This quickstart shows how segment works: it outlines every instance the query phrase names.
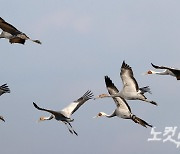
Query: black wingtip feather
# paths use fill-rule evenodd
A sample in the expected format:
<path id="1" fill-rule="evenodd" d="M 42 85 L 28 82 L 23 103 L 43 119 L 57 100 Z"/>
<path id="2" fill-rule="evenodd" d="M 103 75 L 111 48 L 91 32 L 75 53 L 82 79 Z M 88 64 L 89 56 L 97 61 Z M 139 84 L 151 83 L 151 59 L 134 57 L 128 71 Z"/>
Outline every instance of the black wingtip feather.
<path id="1" fill-rule="evenodd" d="M 105 83 L 108 90 L 108 87 L 114 89 L 118 94 L 119 91 L 114 84 L 111 79 L 107 76 L 103 77 L 105 78 Z"/>
<path id="2" fill-rule="evenodd" d="M 110 87 L 115 84 L 112 83 L 112 80 L 107 76 L 103 77 L 105 78 L 106 87 Z"/>
<path id="3" fill-rule="evenodd" d="M 94 96 L 92 91 L 90 90 L 86 91 L 85 93 L 80 99 L 82 98 L 88 100 L 93 98 L 93 96 Z"/>
<path id="4" fill-rule="evenodd" d="M 157 66 L 152 63 L 151 64 L 154 68 L 158 68 L 158 66 Z"/>
<path id="5" fill-rule="evenodd" d="M 38 109 L 40 108 L 37 106 L 38 105 L 33 102 L 34 107 Z"/>
<path id="6" fill-rule="evenodd" d="M 10 93 L 10 90 L 7 84 L 4 84 L 0 86 L 0 89 L 3 91 L 2 94 L 6 93 Z"/>
<path id="7" fill-rule="evenodd" d="M 132 68 L 127 64 L 125 63 L 125 59 L 122 64 L 121 68 L 125 68 L 130 69 Z"/>

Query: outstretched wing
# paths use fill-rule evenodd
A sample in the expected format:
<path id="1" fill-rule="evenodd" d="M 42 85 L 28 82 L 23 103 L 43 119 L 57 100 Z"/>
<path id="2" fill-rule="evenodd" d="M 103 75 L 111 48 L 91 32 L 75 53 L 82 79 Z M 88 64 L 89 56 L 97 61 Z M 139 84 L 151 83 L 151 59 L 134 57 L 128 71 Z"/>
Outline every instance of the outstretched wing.
<path id="1" fill-rule="evenodd" d="M 114 84 L 111 79 L 107 76 L 105 76 L 105 81 L 107 89 L 110 95 L 114 95 L 118 93 L 119 91 Z M 126 109 L 130 111 L 131 112 L 130 106 L 129 106 L 125 100 L 126 99 L 124 99 L 120 97 L 113 97 L 114 102 L 115 102 L 117 107 L 119 107 L 119 105 L 122 109 Z"/>
<path id="2" fill-rule="evenodd" d="M 10 93 L 10 90 L 8 86 L 6 85 L 8 84 L 4 84 L 0 86 L 0 96 L 5 93 Z"/>
<path id="3" fill-rule="evenodd" d="M 80 106 L 84 104 L 84 103 L 90 99 L 94 98 L 93 97 L 93 94 L 89 89 L 84 95 L 75 101 L 70 104 L 61 111 L 65 114 L 66 114 L 67 118 L 68 117 L 72 114 L 78 109 L 79 109 Z"/>
<path id="4" fill-rule="evenodd" d="M 120 74 L 123 84 L 124 87 L 123 87 L 125 91 L 130 91 L 128 92 L 133 91 L 138 91 L 139 89 L 138 83 L 137 82 L 135 78 L 134 77 L 132 69 L 129 65 L 125 63 L 125 62 L 124 60 L 121 67 L 121 71 Z"/>
<path id="5" fill-rule="evenodd" d="M 157 69 L 172 69 L 170 67 L 162 66 L 155 65 L 151 63 L 152 66 Z"/>
<path id="6" fill-rule="evenodd" d="M 14 27 L 14 26 L 6 22 L 5 20 L 0 17 L 0 27 L 2 30 L 11 34 L 14 35 L 15 35 L 22 33 Z"/>
<path id="7" fill-rule="evenodd" d="M 56 116 L 62 115 L 61 116 L 65 118 L 66 118 L 64 115 L 59 112 L 47 109 L 42 108 L 38 106 L 38 105 L 33 102 L 34 107 L 39 110 L 48 112 Z"/>

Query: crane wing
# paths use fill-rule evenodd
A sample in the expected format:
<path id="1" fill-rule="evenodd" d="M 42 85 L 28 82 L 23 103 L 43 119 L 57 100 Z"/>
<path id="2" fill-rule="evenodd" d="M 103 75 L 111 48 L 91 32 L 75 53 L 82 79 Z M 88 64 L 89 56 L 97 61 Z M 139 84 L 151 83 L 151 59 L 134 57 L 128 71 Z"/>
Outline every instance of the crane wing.
<path id="1" fill-rule="evenodd" d="M 170 69 L 170 67 L 162 66 L 155 65 L 151 63 L 152 66 L 157 69 Z"/>
<path id="2" fill-rule="evenodd" d="M 10 39 L 9 40 L 9 41 L 11 44 L 14 43 L 24 44 L 25 43 L 25 39 L 23 39 L 19 37 L 14 37 Z"/>
<path id="3" fill-rule="evenodd" d="M 129 92 L 134 91 L 138 91 L 139 89 L 138 83 L 137 82 L 135 78 L 134 77 L 132 69 L 129 65 L 125 63 L 125 62 L 124 60 L 121 67 L 121 71 L 120 74 L 123 84 L 124 91 L 128 91 Z"/>
<path id="4" fill-rule="evenodd" d="M 105 81 L 107 89 L 110 95 L 114 95 L 118 93 L 119 91 L 114 84 L 111 79 L 107 76 L 105 76 Z M 131 108 L 130 107 L 126 101 L 126 100 L 121 97 L 113 97 L 114 102 L 115 102 L 117 107 L 119 107 L 119 106 L 123 109 L 129 110 L 131 113 Z"/>
<path id="5" fill-rule="evenodd" d="M 89 89 L 84 95 L 75 101 L 70 104 L 61 111 L 65 114 L 66 114 L 67 117 L 71 117 L 69 116 L 74 113 L 77 109 L 79 109 L 80 106 L 84 104 L 84 103 L 90 99 L 92 99 L 93 95 L 93 94 Z"/>
<path id="6" fill-rule="evenodd" d="M 4 84 L 0 86 L 0 96 L 5 93 L 10 93 L 10 90 L 8 86 L 6 85 L 8 84 Z"/>
<path id="7" fill-rule="evenodd" d="M 175 75 L 178 81 L 179 79 L 180 81 L 180 70 L 175 69 L 171 69 L 171 70 Z"/>
<path id="8" fill-rule="evenodd" d="M 14 35 L 15 35 L 22 33 L 14 27 L 14 26 L 6 22 L 5 20 L 0 17 L 0 27 L 2 30 L 11 34 Z"/>
<path id="9" fill-rule="evenodd" d="M 68 118 L 60 112 L 47 109 L 42 108 L 38 106 L 38 105 L 33 102 L 34 107 L 39 110 L 48 112 L 56 116 L 60 116 L 59 115 L 64 118 Z"/>

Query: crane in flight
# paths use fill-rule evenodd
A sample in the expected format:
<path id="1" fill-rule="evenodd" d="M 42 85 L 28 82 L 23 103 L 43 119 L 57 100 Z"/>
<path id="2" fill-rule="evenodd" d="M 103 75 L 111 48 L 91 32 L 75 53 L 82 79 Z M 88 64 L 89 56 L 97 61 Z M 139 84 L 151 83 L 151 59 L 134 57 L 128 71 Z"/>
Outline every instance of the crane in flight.
<path id="1" fill-rule="evenodd" d="M 151 63 L 152 66 L 157 69 L 164 69 L 164 71 L 160 72 L 155 71 L 151 70 L 148 71 L 144 74 L 146 75 L 150 74 L 165 75 L 170 75 L 174 77 L 176 77 L 177 80 L 180 80 L 180 69 L 173 68 L 171 67 L 161 66 L 155 65 Z"/>
<path id="2" fill-rule="evenodd" d="M 151 93 L 149 86 L 144 86 L 146 87 L 139 88 L 139 86 L 133 74 L 133 71 L 131 67 L 123 61 L 121 68 L 120 76 L 122 80 L 123 85 L 123 89 L 120 92 L 112 94 L 113 95 L 105 94 L 101 94 L 94 99 L 108 97 L 119 97 L 119 96 L 127 100 L 139 100 L 144 101 L 150 103 L 154 105 L 157 105 L 157 103 L 153 101 L 149 100 L 145 97 L 144 93 L 148 92 Z"/>
<path id="3" fill-rule="evenodd" d="M 153 126 L 149 124 L 145 121 L 141 119 L 132 113 L 131 110 L 130 106 L 128 104 L 125 99 L 120 96 L 118 97 L 112 97 L 116 105 L 116 109 L 114 111 L 111 115 L 109 115 L 104 112 L 99 112 L 96 117 L 100 117 L 104 116 L 108 118 L 111 118 L 116 116 L 120 118 L 126 119 L 130 119 L 134 121 L 134 122 L 139 124 L 143 126 L 143 127 L 147 127 L 147 126 L 151 127 Z M 118 93 L 119 92 L 118 90 L 112 82 L 112 80 L 107 76 L 105 76 L 105 83 L 108 91 L 110 95 L 113 95 Z"/>
<path id="4" fill-rule="evenodd" d="M 10 39 L 9 40 L 9 41 L 11 44 L 14 43 L 24 44 L 26 40 L 30 40 L 36 43 L 41 44 L 41 41 L 37 40 L 33 40 L 24 33 L 20 31 L 12 25 L 8 23 L 3 19 L 0 16 L 0 27 L 2 30 L 1 35 L 0 33 L 0 38 Z"/>
<path id="5" fill-rule="evenodd" d="M 51 110 L 42 108 L 38 106 L 38 105 L 33 102 L 34 107 L 39 110 L 44 111 L 51 113 L 52 114 L 48 117 L 40 117 L 39 121 L 41 121 L 55 119 L 58 121 L 60 121 L 64 123 L 67 127 L 70 133 L 78 135 L 76 131 L 73 128 L 71 124 L 74 120 L 75 119 L 71 119 L 71 115 L 76 111 L 78 110 L 80 106 L 84 104 L 84 103 L 90 99 L 92 99 L 93 95 L 93 94 L 89 89 L 83 96 L 69 104 L 69 105 L 60 111 Z"/>

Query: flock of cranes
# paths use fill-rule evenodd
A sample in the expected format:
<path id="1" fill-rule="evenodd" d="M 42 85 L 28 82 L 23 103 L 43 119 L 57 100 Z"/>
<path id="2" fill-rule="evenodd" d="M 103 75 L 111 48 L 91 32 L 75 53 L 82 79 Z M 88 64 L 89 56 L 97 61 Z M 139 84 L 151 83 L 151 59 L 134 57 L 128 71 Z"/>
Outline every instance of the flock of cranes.
<path id="1" fill-rule="evenodd" d="M 60 111 L 52 110 L 39 107 L 34 101 L 33 104 L 36 109 L 50 113 L 50 117 L 40 117 L 38 121 L 42 121 L 55 119 L 58 121 L 60 121 L 66 125 L 70 133 L 78 135 L 76 131 L 75 131 L 70 123 L 74 121 L 71 117 L 72 114 L 79 109 L 79 107 L 89 100 L 92 99 L 97 100 L 95 99 L 111 97 L 115 101 L 116 108 L 111 115 L 109 115 L 103 112 L 99 112 L 95 118 L 104 116 L 110 118 L 116 116 L 123 119 L 130 119 L 136 123 L 140 124 L 144 127 L 151 127 L 153 126 L 142 119 L 133 114 L 130 107 L 127 102 L 127 100 L 139 100 L 150 103 L 154 105 L 158 104 L 154 101 L 150 100 L 146 98 L 145 93 L 151 93 L 149 86 L 142 87 L 140 88 L 134 76 L 132 68 L 127 64 L 123 61 L 121 68 L 120 75 L 123 85 L 123 87 L 121 91 L 118 90 L 110 78 L 107 76 L 104 77 L 107 90 L 109 94 L 101 94 L 94 98 L 93 92 L 89 90 L 81 97 L 71 103 L 66 107 Z M 0 38 L 8 39 L 11 44 L 14 43 L 25 44 L 25 40 L 30 40 L 36 43 L 41 44 L 40 40 L 33 40 L 24 33 L 20 31 L 0 17 L 0 28 L 2 29 L 2 33 L 0 34 Z M 151 63 L 154 68 L 159 69 L 166 69 L 162 72 L 157 72 L 150 70 L 144 74 L 172 75 L 178 79 L 176 80 L 180 80 L 180 70 L 178 69 L 162 66 L 158 66 Z M 10 90 L 7 84 L 3 84 L 0 88 L 0 96 L 5 93 L 10 93 Z M 4 118 L 0 115 L 0 119 L 5 122 Z"/>

